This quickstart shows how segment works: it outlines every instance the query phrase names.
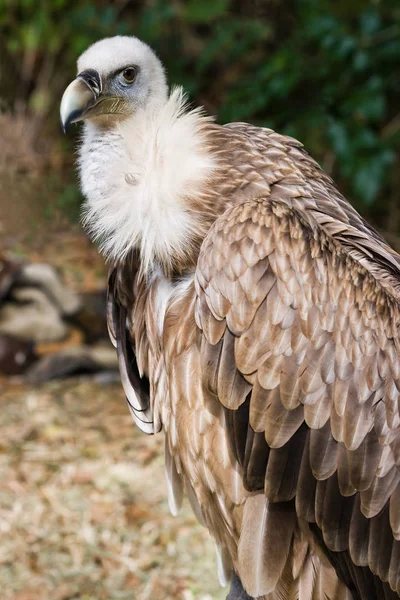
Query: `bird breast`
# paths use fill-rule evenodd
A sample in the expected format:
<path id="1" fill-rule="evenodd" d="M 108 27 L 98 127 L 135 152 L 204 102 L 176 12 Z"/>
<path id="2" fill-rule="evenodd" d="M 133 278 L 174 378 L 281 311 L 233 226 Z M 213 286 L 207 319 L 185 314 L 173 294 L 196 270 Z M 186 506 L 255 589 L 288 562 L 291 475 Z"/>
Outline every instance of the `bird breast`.
<path id="1" fill-rule="evenodd" d="M 84 210 L 84 223 L 92 237 L 100 243 L 100 248 L 107 258 L 121 260 L 134 248 L 140 249 L 143 270 L 151 270 L 155 262 L 169 263 L 172 257 L 182 257 L 187 254 L 192 240 L 199 230 L 199 215 L 189 208 L 201 197 L 203 186 L 215 166 L 215 162 L 204 141 L 199 125 L 200 115 L 190 113 L 178 114 L 182 97 L 173 95 L 157 116 L 140 113 L 109 129 L 101 129 L 91 122 L 86 123 L 82 145 L 80 149 L 80 169 L 82 190 L 86 198 Z"/>

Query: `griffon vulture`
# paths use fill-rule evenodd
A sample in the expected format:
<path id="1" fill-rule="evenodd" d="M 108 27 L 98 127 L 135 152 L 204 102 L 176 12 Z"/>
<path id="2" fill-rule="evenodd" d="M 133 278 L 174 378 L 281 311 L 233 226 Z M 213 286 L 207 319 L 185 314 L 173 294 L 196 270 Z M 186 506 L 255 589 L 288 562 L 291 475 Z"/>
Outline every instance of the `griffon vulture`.
<path id="1" fill-rule="evenodd" d="M 86 199 L 84 223 L 110 263 L 108 312 L 110 336 L 117 348 L 122 382 L 134 420 L 145 433 L 165 432 L 165 460 L 171 512 L 178 512 L 185 489 L 198 520 L 207 527 L 216 541 L 220 579 L 234 581 L 228 598 L 295 599 L 307 600 L 394 599 L 400 595 L 400 400 L 400 258 L 340 194 L 331 180 L 295 139 L 244 123 L 218 125 L 200 109 L 188 109 L 182 89 L 168 90 L 163 66 L 152 50 L 135 37 L 116 37 L 95 42 L 78 60 L 78 76 L 65 91 L 61 105 L 62 124 L 85 120 L 79 156 L 81 187 Z"/>

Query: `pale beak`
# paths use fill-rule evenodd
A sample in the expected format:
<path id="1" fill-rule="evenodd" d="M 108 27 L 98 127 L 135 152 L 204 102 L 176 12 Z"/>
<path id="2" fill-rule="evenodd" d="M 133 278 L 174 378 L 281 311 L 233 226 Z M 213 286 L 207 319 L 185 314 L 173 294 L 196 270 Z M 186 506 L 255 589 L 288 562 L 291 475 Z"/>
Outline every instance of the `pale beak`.
<path id="1" fill-rule="evenodd" d="M 96 105 L 100 95 L 101 89 L 101 81 L 99 73 L 93 69 L 89 69 L 79 74 L 77 78 L 69 84 L 64 93 L 61 101 L 60 110 L 61 123 L 65 134 L 68 126 L 72 123 L 77 122 L 83 119 L 89 109 Z"/>

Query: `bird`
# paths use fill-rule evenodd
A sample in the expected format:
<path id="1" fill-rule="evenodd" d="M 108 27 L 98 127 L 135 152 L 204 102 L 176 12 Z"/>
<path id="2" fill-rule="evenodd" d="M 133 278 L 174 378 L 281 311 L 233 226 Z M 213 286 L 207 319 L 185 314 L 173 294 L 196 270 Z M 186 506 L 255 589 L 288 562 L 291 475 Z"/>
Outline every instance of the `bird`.
<path id="1" fill-rule="evenodd" d="M 298 140 L 268 129 L 241 122 L 221 125 L 201 108 L 192 108 L 181 87 L 169 87 L 163 63 L 149 46 L 134 36 L 118 36 L 94 42 L 77 60 L 77 77 L 64 91 L 60 111 L 63 128 L 83 120 L 78 162 L 81 188 L 84 196 L 83 223 L 109 264 L 107 312 L 110 337 L 117 349 L 121 381 L 134 422 L 148 435 L 164 431 L 166 480 L 171 513 L 178 513 L 185 492 L 199 522 L 207 527 L 216 543 L 220 582 L 231 585 L 228 600 L 263 599 L 337 600 L 394 599 L 400 596 L 400 398 L 400 257 L 356 211 Z"/>

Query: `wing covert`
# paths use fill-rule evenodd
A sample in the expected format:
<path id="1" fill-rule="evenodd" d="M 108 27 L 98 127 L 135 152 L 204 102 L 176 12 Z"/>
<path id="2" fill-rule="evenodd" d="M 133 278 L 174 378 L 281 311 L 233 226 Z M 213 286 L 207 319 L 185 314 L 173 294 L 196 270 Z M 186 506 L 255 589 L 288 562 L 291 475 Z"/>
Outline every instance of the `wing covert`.
<path id="1" fill-rule="evenodd" d="M 196 273 L 196 322 L 202 333 L 203 385 L 214 393 L 225 408 L 227 429 L 233 453 L 242 467 L 244 484 L 250 490 L 263 489 L 270 502 L 288 502 L 295 499 L 297 515 L 317 528 L 329 553 L 346 553 L 359 567 L 367 567 L 400 594 L 400 569 L 397 559 L 400 541 L 399 471 L 400 457 L 399 413 L 400 367 L 398 281 L 397 260 L 377 238 L 363 245 L 365 234 L 349 235 L 345 245 L 343 228 L 336 224 L 337 236 L 332 225 L 281 200 L 268 198 L 250 201 L 230 209 L 216 221 L 203 243 Z M 389 541 L 384 553 L 380 539 Z"/>

